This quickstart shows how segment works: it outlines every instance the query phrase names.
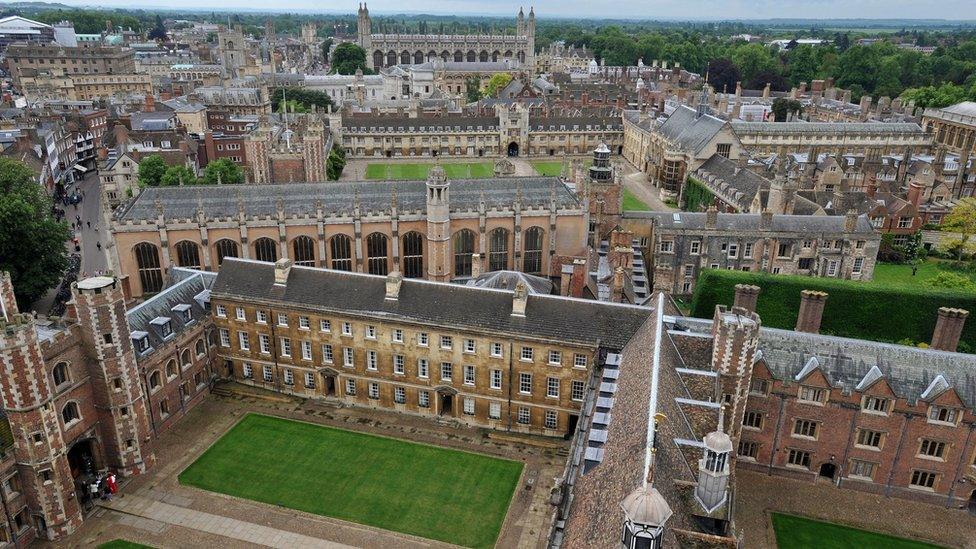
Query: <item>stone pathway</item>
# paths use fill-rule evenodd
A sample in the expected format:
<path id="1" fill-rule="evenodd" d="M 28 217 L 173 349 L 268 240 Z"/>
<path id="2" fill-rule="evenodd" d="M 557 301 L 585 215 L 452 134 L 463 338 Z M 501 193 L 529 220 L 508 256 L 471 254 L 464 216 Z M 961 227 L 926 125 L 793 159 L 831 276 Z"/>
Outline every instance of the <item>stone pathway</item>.
<path id="1" fill-rule="evenodd" d="M 678 209 L 667 205 L 660 199 L 660 194 L 659 189 L 655 188 L 648 182 L 645 174 L 639 171 L 625 159 L 619 164 L 623 169 L 623 174 L 622 178 L 624 187 L 633 193 L 636 197 L 649 206 L 652 211 L 678 211 Z"/>
<path id="2" fill-rule="evenodd" d="M 192 529 L 241 541 L 270 547 L 285 548 L 301 547 L 306 548 L 340 549 L 353 547 L 342 544 L 239 520 L 185 508 L 167 503 L 135 495 L 129 495 L 99 504 L 104 507 L 116 512 L 158 522 Z"/>

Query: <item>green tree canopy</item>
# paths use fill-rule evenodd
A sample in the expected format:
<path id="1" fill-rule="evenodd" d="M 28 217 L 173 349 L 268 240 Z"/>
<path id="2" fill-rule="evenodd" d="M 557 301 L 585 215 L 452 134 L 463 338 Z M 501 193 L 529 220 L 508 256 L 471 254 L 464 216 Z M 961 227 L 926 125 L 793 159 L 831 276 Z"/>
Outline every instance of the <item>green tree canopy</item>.
<path id="1" fill-rule="evenodd" d="M 149 31 L 148 36 L 149 39 L 163 41 L 167 40 L 167 32 L 162 19 L 158 13 L 155 18 L 155 22 L 153 28 Z"/>
<path id="2" fill-rule="evenodd" d="M 192 185 L 197 184 L 197 178 L 191 169 L 184 165 L 172 166 L 168 167 L 160 179 L 160 186 L 166 186 Z"/>
<path id="3" fill-rule="evenodd" d="M 168 167 L 166 163 L 162 157 L 158 155 L 150 155 L 145 157 L 139 162 L 138 175 L 139 184 L 144 187 L 155 187 L 160 185 L 162 178 Z"/>
<path id="4" fill-rule="evenodd" d="M 482 92 L 482 97 L 497 97 L 497 94 L 503 89 L 512 81 L 513 77 L 510 73 L 497 73 L 491 77 Z"/>
<path id="5" fill-rule="evenodd" d="M 208 163 L 204 170 L 201 183 L 210 185 L 218 183 L 218 175 L 221 184 L 239 184 L 244 182 L 244 174 L 240 167 L 235 163 L 225 158 L 221 158 Z"/>
<path id="6" fill-rule="evenodd" d="M 353 43 L 344 43 L 337 46 L 334 50 L 331 62 L 333 71 L 338 74 L 345 75 L 351 75 L 356 73 L 357 69 L 362 70 L 363 74 L 371 74 L 371 71 L 367 67 L 365 50 L 359 46 Z"/>
<path id="7" fill-rule="evenodd" d="M 55 220 L 52 214 L 52 201 L 46 192 L 36 181 L 34 173 L 22 162 L 0 157 L 0 269 L 10 273 L 19 307 L 23 310 L 59 282 L 68 265 L 66 243 L 70 236 L 66 223 Z"/>

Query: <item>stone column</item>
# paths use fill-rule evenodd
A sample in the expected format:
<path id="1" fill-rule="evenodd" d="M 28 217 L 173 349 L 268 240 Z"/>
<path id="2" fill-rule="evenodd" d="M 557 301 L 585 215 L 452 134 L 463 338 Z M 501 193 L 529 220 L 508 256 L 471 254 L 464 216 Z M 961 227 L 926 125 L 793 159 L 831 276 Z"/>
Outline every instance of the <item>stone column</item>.
<path id="1" fill-rule="evenodd" d="M 733 307 L 742 308 L 751 312 L 755 312 L 757 304 L 758 297 L 761 292 L 761 288 L 755 285 L 737 284 L 735 287 L 735 295 Z"/>
<path id="2" fill-rule="evenodd" d="M 809 290 L 803 290 L 801 293 L 801 301 L 795 330 L 797 331 L 817 334 L 820 330 L 821 322 L 824 309 L 828 294 L 824 292 Z"/>
<path id="3" fill-rule="evenodd" d="M 957 351 L 958 345 L 967 316 L 968 318 L 969 311 L 957 308 L 942 307 L 938 311 L 938 316 L 932 339 L 931 346 L 932 349 L 954 352 Z"/>

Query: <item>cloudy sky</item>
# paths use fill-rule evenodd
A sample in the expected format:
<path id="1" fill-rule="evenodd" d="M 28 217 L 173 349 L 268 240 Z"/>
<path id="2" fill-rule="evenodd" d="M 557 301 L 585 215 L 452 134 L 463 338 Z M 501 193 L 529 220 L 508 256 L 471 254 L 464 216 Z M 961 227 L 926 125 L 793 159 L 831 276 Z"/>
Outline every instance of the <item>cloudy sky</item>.
<path id="1" fill-rule="evenodd" d="M 867 18 L 976 19 L 976 0 L 937 0 L 938 10 L 933 10 L 935 0 L 625 0 L 533 0 L 538 17 L 576 17 L 581 16 L 609 18 L 658 19 L 752 19 L 779 18 Z M 225 8 L 293 10 L 309 10 L 327 13 L 354 13 L 358 4 L 352 1 L 324 2 L 317 0 L 280 0 L 267 4 L 242 0 L 103 0 L 99 6 Z M 520 3 L 516 0 L 430 0 L 426 2 L 405 2 L 401 0 L 373 0 L 368 3 L 371 12 L 380 14 L 411 13 L 501 15 L 517 12 Z M 60 0 L 71 5 L 93 4 L 90 0 Z M 528 1 L 523 6 L 528 10 Z"/>

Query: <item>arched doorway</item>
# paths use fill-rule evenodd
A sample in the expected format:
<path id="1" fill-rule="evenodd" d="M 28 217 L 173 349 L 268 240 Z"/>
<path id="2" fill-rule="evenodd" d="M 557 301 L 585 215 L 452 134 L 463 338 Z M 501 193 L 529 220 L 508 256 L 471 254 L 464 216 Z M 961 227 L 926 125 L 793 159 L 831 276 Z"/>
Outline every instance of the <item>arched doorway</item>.
<path id="1" fill-rule="evenodd" d="M 828 462 L 821 464 L 818 476 L 833 480 L 836 474 L 837 466 L 833 463 Z"/>
<path id="2" fill-rule="evenodd" d="M 331 368 L 325 368 L 322 372 L 323 377 L 324 395 L 329 397 L 333 397 L 337 396 L 337 386 L 338 372 Z"/>
<path id="3" fill-rule="evenodd" d="M 451 417 L 455 415 L 454 411 L 455 407 L 455 399 L 457 394 L 456 390 L 450 387 L 440 387 L 436 389 L 436 393 L 438 396 L 438 415 L 447 417 Z"/>
<path id="4" fill-rule="evenodd" d="M 69 449 L 67 456 L 70 470 L 72 477 L 76 479 L 89 475 L 94 475 L 98 470 L 98 464 L 95 452 L 95 439 L 89 438 L 77 442 Z"/>
<path id="5" fill-rule="evenodd" d="M 507 151 L 508 157 L 517 157 L 519 154 L 519 146 L 517 142 L 512 142 L 508 146 Z"/>

